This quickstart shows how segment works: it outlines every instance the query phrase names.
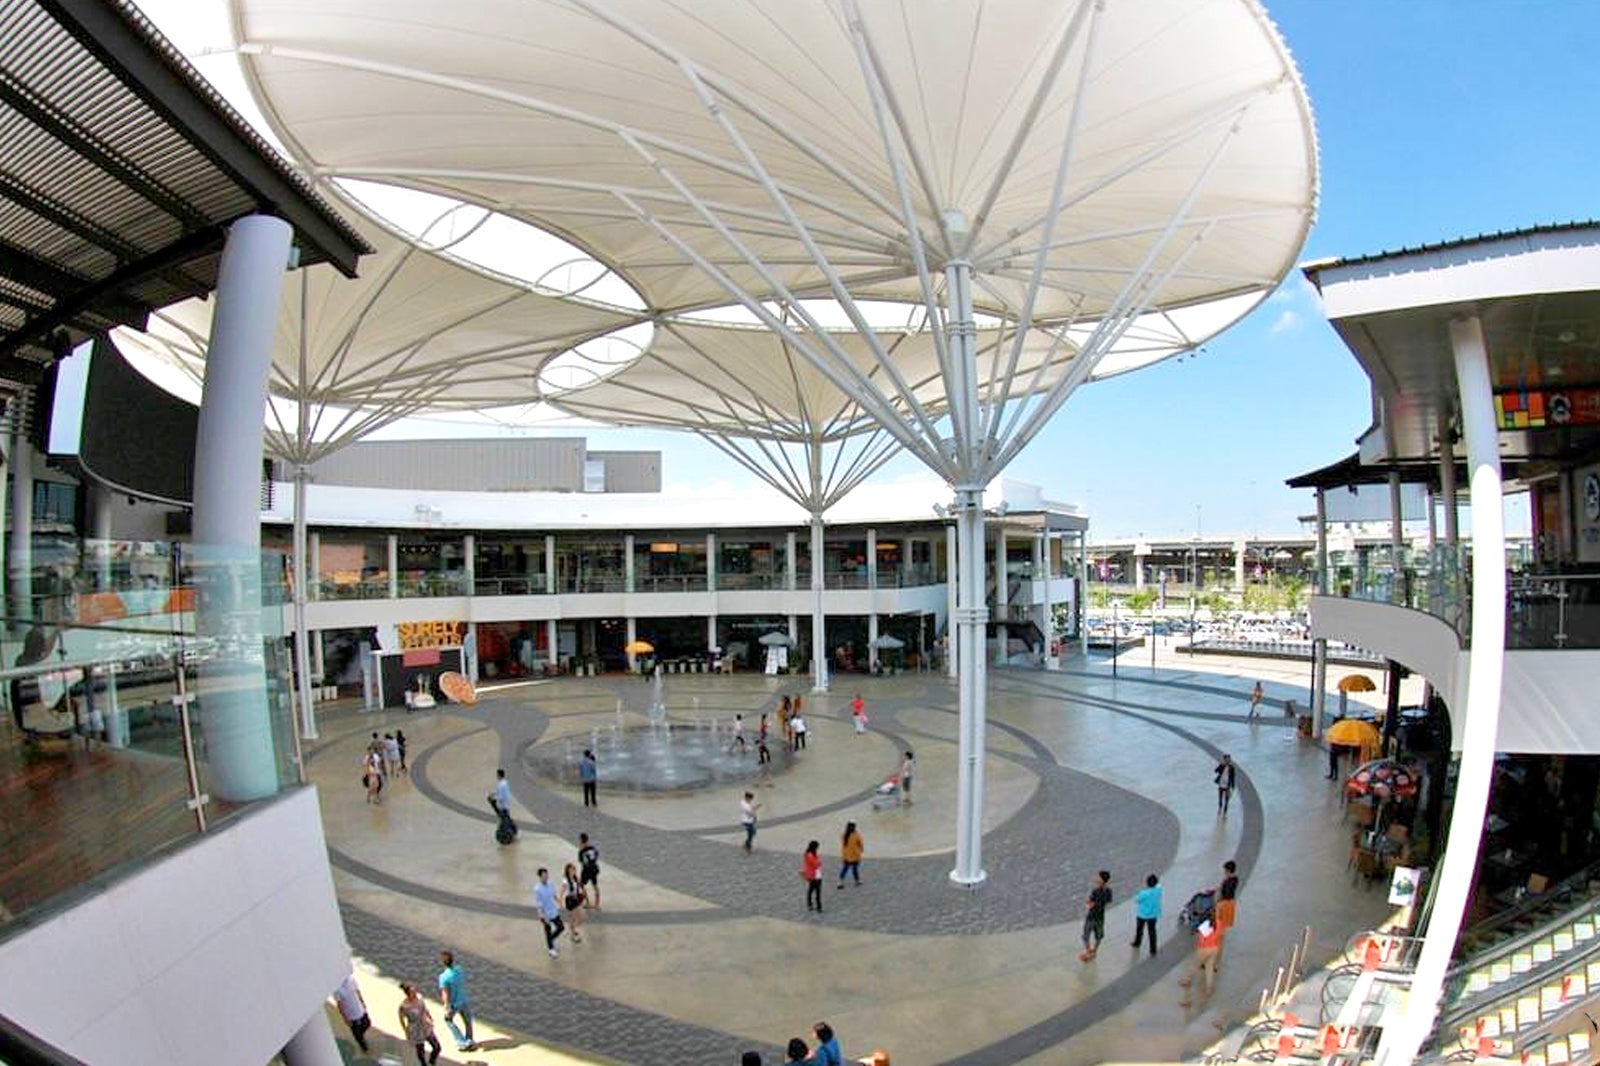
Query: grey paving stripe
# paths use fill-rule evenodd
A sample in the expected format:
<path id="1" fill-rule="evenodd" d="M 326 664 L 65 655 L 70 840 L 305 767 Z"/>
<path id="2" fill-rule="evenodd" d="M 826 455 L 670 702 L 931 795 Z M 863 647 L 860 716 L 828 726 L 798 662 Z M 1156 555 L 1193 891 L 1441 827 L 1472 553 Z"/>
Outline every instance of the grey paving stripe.
<path id="1" fill-rule="evenodd" d="M 581 992 L 552 979 L 542 978 L 457 950 L 455 956 L 466 972 L 470 1002 L 477 1017 L 585 1055 L 612 1059 L 619 1063 L 734 1063 L 744 1049 L 759 1049 L 768 1063 L 782 1061 L 778 1047 L 754 1045 L 742 1038 Z M 415 982 L 425 989 L 435 989 L 439 950 L 455 946 L 435 941 L 348 904 L 340 904 L 346 931 L 355 950 L 391 975 Z M 544 944 L 537 925 L 530 922 L 526 932 L 528 953 L 541 954 Z M 449 1045 L 450 1036 L 441 1019 L 439 1027 L 440 1040 Z M 563 966 L 574 960 L 564 959 L 551 965 Z"/>

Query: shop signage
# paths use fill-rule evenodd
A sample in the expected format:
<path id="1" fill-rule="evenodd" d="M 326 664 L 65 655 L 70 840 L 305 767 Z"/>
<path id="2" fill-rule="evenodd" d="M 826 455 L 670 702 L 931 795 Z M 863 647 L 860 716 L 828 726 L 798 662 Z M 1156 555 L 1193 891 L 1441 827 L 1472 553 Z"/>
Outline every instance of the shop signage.
<path id="1" fill-rule="evenodd" d="M 1573 425 L 1600 425 L 1600 389 L 1521 389 L 1496 393 L 1494 397 L 1498 427 L 1503 430 L 1537 429 Z"/>
<path id="2" fill-rule="evenodd" d="M 1573 503 L 1577 561 L 1584 563 L 1600 563 L 1600 463 L 1576 469 L 1572 476 L 1575 499 Z"/>
<path id="3" fill-rule="evenodd" d="M 463 621 L 427 621 L 423 622 L 404 622 L 397 625 L 400 649 L 448 647 L 462 645 L 466 634 L 467 623 Z"/>

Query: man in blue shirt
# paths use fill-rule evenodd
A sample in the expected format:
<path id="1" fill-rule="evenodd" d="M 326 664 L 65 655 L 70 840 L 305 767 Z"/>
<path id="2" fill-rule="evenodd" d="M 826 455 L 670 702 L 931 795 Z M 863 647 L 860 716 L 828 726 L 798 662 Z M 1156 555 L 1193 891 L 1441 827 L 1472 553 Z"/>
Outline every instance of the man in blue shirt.
<path id="1" fill-rule="evenodd" d="M 443 1017 L 460 1051 L 472 1051 L 477 1049 L 473 1034 L 473 1020 L 463 972 L 455 962 L 452 951 L 441 951 L 439 957 L 443 968 L 438 976 L 438 985 L 445 1010 Z M 458 1028 L 455 1019 L 457 1015 L 461 1016 L 463 1028 Z"/>
<path id="2" fill-rule="evenodd" d="M 548 952 L 551 958 L 559 958 L 559 952 L 555 945 L 556 940 L 562 933 L 564 925 L 555 887 L 550 881 L 548 868 L 540 867 L 537 871 L 538 882 L 535 886 L 533 894 L 536 908 L 544 928 Z"/>
<path id="3" fill-rule="evenodd" d="M 584 807 L 597 807 L 596 789 L 597 785 L 597 763 L 593 750 L 585 749 L 578 766 L 583 798 Z"/>
<path id="4" fill-rule="evenodd" d="M 503 827 L 508 827 L 513 837 L 518 836 L 519 830 L 511 816 L 511 792 L 505 769 L 496 770 L 495 792 L 490 797 L 501 817 Z"/>
<path id="5" fill-rule="evenodd" d="M 1163 891 L 1155 874 L 1149 874 L 1146 879 L 1146 887 L 1136 893 L 1134 899 L 1136 907 L 1136 934 L 1131 946 L 1137 950 L 1141 945 L 1144 932 L 1148 929 L 1149 937 L 1149 954 L 1152 958 L 1157 953 L 1157 924 L 1161 916 L 1163 897 Z"/>

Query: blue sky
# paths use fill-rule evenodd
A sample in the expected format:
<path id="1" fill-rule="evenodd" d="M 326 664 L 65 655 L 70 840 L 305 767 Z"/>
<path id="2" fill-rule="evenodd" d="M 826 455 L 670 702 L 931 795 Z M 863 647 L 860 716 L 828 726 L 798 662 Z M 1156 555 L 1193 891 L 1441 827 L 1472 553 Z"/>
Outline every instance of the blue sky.
<path id="1" fill-rule="evenodd" d="M 1297 58 L 1316 112 L 1322 164 L 1320 211 L 1303 258 L 1357 255 L 1485 232 L 1600 216 L 1600 138 L 1595 135 L 1600 93 L 1589 50 L 1600 34 L 1600 5 L 1582 0 L 1268 0 L 1267 6 Z M 1097 537 L 1192 533 L 1198 516 L 1206 534 L 1288 532 L 1313 508 L 1309 493 L 1288 491 L 1282 480 L 1347 455 L 1370 420 L 1366 379 L 1320 315 L 1311 289 L 1295 274 L 1257 313 L 1192 356 L 1083 388 L 1012 466 L 1009 475 L 1043 485 L 1053 497 L 1089 505 Z M 743 479 L 709 449 L 669 434 L 591 434 L 596 446 L 665 447 L 667 482 Z M 899 460 L 889 470 L 914 473 L 916 464 Z"/>

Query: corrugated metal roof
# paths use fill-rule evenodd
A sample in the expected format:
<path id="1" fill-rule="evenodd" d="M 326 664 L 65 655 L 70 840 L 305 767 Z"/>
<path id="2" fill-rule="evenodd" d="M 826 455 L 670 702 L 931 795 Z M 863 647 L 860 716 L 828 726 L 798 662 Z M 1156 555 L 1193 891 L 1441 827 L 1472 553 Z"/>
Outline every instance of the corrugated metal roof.
<path id="1" fill-rule="evenodd" d="M 0 374 L 25 380 L 68 344 L 121 323 L 142 325 L 149 310 L 214 289 L 225 226 L 243 215 L 265 211 L 294 225 L 303 263 L 330 261 L 349 275 L 368 248 L 357 233 L 239 117 L 128 0 L 0 0 L 0 143 L 6 144 L 0 198 Z"/>
<path id="2" fill-rule="evenodd" d="M 1539 224 L 1519 229 L 1484 233 L 1415 246 L 1403 246 L 1397 249 L 1349 257 L 1312 260 L 1301 265 L 1302 272 L 1315 280 L 1315 275 L 1322 271 L 1339 267 L 1364 264 L 1411 255 L 1425 254 L 1500 240 L 1592 229 L 1600 230 L 1600 220 Z"/>

